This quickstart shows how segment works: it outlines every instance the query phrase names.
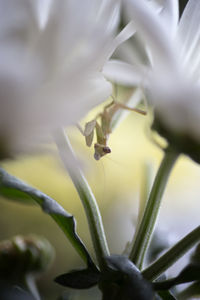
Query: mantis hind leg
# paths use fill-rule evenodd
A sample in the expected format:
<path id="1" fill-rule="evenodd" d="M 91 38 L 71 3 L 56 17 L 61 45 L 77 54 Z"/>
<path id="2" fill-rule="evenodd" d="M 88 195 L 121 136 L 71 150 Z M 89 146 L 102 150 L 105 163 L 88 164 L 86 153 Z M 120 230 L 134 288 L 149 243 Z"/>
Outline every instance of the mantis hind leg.
<path id="1" fill-rule="evenodd" d="M 120 110 L 120 108 L 123 109 L 136 112 L 142 114 L 142 115 L 146 115 L 148 113 L 146 111 L 136 108 L 132 108 L 122 103 L 116 102 L 115 104 L 117 105 Z"/>

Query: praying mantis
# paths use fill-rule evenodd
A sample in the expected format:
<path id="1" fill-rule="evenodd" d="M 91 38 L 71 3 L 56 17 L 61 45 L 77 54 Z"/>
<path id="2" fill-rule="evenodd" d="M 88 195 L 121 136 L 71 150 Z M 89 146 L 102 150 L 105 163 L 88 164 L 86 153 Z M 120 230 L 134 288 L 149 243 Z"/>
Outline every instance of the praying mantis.
<path id="1" fill-rule="evenodd" d="M 97 115 L 94 119 L 86 123 L 84 130 L 85 131 L 81 130 L 85 138 L 86 144 L 89 148 L 92 145 L 94 137 L 94 133 L 96 130 L 96 143 L 94 143 L 94 159 L 99 160 L 104 156 L 112 152 L 111 151 L 110 147 L 106 144 L 108 143 L 109 136 L 112 131 L 115 119 L 117 113 L 122 109 L 139 113 L 139 114 L 146 115 L 146 112 L 140 109 L 136 108 L 132 108 L 123 103 L 117 102 L 116 102 L 113 97 L 113 101 L 104 107 L 103 111 Z"/>

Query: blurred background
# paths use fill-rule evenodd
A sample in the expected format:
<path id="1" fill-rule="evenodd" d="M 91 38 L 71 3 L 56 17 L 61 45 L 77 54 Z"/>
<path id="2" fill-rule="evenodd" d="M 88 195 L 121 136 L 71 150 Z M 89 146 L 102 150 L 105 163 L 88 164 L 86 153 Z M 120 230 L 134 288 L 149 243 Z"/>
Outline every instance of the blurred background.
<path id="1" fill-rule="evenodd" d="M 112 153 L 97 161 L 93 157 L 93 148 L 88 148 L 85 144 L 84 138 L 77 129 L 72 128 L 69 133 L 74 148 L 81 161 L 84 172 L 92 188 L 97 200 L 102 214 L 107 238 L 111 253 L 121 254 L 124 250 L 128 241 L 132 239 L 134 232 L 134 226 L 137 216 L 140 191 L 145 164 L 150 166 L 153 179 L 162 157 L 162 151 L 152 143 L 149 128 L 151 121 L 150 117 L 145 117 L 135 113 L 131 113 L 111 135 L 109 142 Z M 84 266 L 81 260 L 56 224 L 35 205 L 25 205 L 0 198 L 0 240 L 7 239 L 17 234 L 24 235 L 34 233 L 46 237 L 54 247 L 56 255 L 54 262 L 49 270 L 39 281 L 39 289 L 43 299 L 54 300 L 64 292 L 66 296 L 72 294 L 74 299 L 98 299 L 99 295 L 96 289 L 80 292 L 60 287 L 52 280 L 59 274 Z M 199 166 L 186 157 L 180 157 L 174 169 L 165 193 L 157 226 L 157 230 L 168 240 L 171 245 L 199 224 L 200 193 L 200 171 Z M 56 149 L 52 148 L 51 153 L 20 158 L 16 161 L 6 161 L 3 166 L 7 171 L 46 193 L 57 201 L 70 213 L 74 215 L 77 221 L 77 228 L 78 232 L 92 254 L 93 250 L 84 211 L 77 194 L 56 153 Z M 184 263 L 184 260 L 176 264 L 168 273 L 178 273 L 180 263 Z M 95 113 L 93 112 L 82 121 L 90 121 Z M 179 1 L 182 9 L 187 1 Z"/>

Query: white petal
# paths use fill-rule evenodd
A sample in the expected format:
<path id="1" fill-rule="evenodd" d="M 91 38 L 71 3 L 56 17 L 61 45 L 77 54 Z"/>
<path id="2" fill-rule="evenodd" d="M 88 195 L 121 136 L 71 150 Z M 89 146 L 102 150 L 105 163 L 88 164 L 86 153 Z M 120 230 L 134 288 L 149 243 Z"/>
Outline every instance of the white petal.
<path id="1" fill-rule="evenodd" d="M 39 20 L 40 27 L 42 30 L 45 26 L 48 20 L 48 16 L 50 11 L 50 6 L 51 8 L 52 2 L 54 0 L 35 0 L 35 2 L 38 2 L 37 8 L 37 12 Z"/>
<path id="2" fill-rule="evenodd" d="M 142 0 L 138 1 L 132 0 L 127 0 L 128 6 L 127 4 L 128 13 L 131 18 L 134 22 L 136 28 L 138 32 L 141 36 L 144 42 L 147 44 L 151 51 L 153 58 L 154 62 L 158 63 L 166 67 L 173 68 L 174 65 L 176 65 L 176 60 L 173 54 L 173 51 L 171 47 L 171 37 L 163 23 L 159 17 L 155 12 L 150 6 L 146 4 L 146 1 Z"/>
<path id="3" fill-rule="evenodd" d="M 16 42 L 25 44 L 27 46 L 32 39 L 33 39 L 39 28 L 37 13 L 37 3 L 33 1 L 29 0 L 11 0 L 3 1 L 5 0 L 0 0 L 0 42 L 1 44 L 11 40 L 14 44 Z"/>
<path id="4" fill-rule="evenodd" d="M 48 126 L 54 129 L 60 124 L 60 126 L 67 126 L 73 124 L 78 121 L 82 118 L 93 108 L 108 99 L 112 93 L 112 84 L 104 78 L 104 76 L 100 73 L 91 73 L 88 77 L 85 73 L 85 80 L 79 84 L 77 89 L 77 82 L 72 79 L 66 86 L 66 81 L 64 77 L 62 82 L 58 81 L 55 85 L 57 84 L 57 86 L 53 86 L 52 89 L 47 89 L 40 96 L 42 100 L 43 94 L 47 100 L 46 104 L 50 106 L 46 122 Z M 57 107 L 49 105 L 55 101 L 55 97 L 57 97 Z M 56 90 L 60 89 L 59 94 L 58 92 L 54 93 L 55 87 Z M 40 114 L 42 119 L 44 115 L 38 112 L 37 115 Z M 51 114 L 53 118 L 53 123 L 52 121 Z"/>
<path id="5" fill-rule="evenodd" d="M 161 12 L 163 7 L 162 7 L 161 3 L 158 2 L 160 1 L 152 0 L 146 0 L 146 3 L 153 8 L 154 11 L 158 14 Z"/>
<path id="6" fill-rule="evenodd" d="M 130 64 L 137 65 L 143 64 L 146 63 L 147 58 L 145 57 L 143 51 L 144 53 L 143 48 L 140 47 L 140 45 L 138 45 L 137 41 L 133 40 L 134 41 L 129 41 L 122 44 L 116 51 L 116 56 L 118 59 Z"/>
<path id="7" fill-rule="evenodd" d="M 81 117 L 94 107 L 106 100 L 112 93 L 112 84 L 108 81 L 105 78 L 102 74 L 103 73 L 91 73 L 87 79 L 87 85 L 85 85 L 84 92 L 84 96 L 82 101 L 81 101 L 83 108 L 84 109 L 79 108 L 80 113 Z M 80 102 L 81 93 L 79 93 L 79 97 L 76 97 L 78 102 Z"/>
<path id="8" fill-rule="evenodd" d="M 200 16 L 200 1 L 198 0 L 189 0 L 181 18 L 177 37 L 180 41 L 182 50 L 180 54 L 183 59 L 184 57 L 184 59 L 188 56 L 192 55 L 192 53 L 199 42 L 200 36 L 200 22 L 199 24 Z"/>
<path id="9" fill-rule="evenodd" d="M 5 139 L 20 145 L 29 143 L 29 139 L 33 140 L 45 138 L 57 127 L 73 124 L 93 107 L 106 99 L 112 92 L 112 85 L 102 75 L 97 67 L 105 55 L 105 44 L 106 49 L 112 38 L 110 22 L 108 15 L 105 22 L 97 17 L 103 0 L 84 0 L 84 4 L 79 0 L 52 0 L 51 4 L 46 0 L 40 4 L 43 12 L 39 13 L 39 0 L 0 0 L 0 102 L 1 106 L 0 115 L 0 137 L 5 136 Z M 116 2 L 112 1 L 113 7 L 110 11 L 113 17 Z"/>
<path id="10" fill-rule="evenodd" d="M 115 31 L 118 24 L 120 20 L 120 1 L 118 0 L 100 0 L 101 4 L 99 10 L 99 14 L 97 15 L 97 19 L 106 24 L 106 31 L 109 33 Z"/>
<path id="11" fill-rule="evenodd" d="M 200 80 L 200 40 L 197 46 L 196 44 L 196 46 L 194 50 L 193 49 L 192 55 L 189 60 L 188 63 L 187 68 L 188 66 L 188 72 L 190 76 L 192 76 L 193 79 L 199 82 Z"/>
<path id="12" fill-rule="evenodd" d="M 147 73 L 147 71 L 144 66 L 144 68 L 137 66 L 135 66 L 122 62 L 123 61 L 111 60 L 110 61 L 106 63 L 103 69 L 103 73 L 105 77 L 112 81 L 123 85 L 130 86 L 134 86 L 141 85 L 145 86 L 147 78 L 146 79 Z"/>
<path id="13" fill-rule="evenodd" d="M 108 59 L 119 46 L 120 45 L 127 40 L 132 36 L 133 36 L 136 31 L 134 26 L 133 22 L 131 22 L 125 26 L 123 30 L 119 33 L 112 43 L 110 49 L 108 53 L 107 58 Z"/>
<path id="14" fill-rule="evenodd" d="M 169 29 L 174 36 L 175 31 L 176 32 L 179 19 L 179 4 L 178 0 L 165 0 L 164 2 L 164 6 L 162 11 L 160 15 L 160 17 L 165 19 L 166 22 Z"/>

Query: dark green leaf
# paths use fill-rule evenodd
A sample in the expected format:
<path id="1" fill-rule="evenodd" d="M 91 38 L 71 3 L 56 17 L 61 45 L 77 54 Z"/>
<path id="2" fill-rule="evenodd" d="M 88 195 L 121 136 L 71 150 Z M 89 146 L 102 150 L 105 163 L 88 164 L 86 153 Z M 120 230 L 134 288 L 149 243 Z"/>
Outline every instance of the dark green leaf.
<path id="1" fill-rule="evenodd" d="M 191 257 L 190 258 L 190 262 L 196 264 L 200 264 L 200 243 L 198 244 L 197 245 L 194 250 Z"/>
<path id="2" fill-rule="evenodd" d="M 181 291 L 178 295 L 179 299 L 185 300 L 188 299 L 199 299 L 200 293 L 200 282 L 198 281 L 195 282 L 187 287 L 187 288 Z"/>
<path id="3" fill-rule="evenodd" d="M 200 240 L 200 226 L 198 226 L 183 238 L 180 240 L 172 247 L 166 252 L 158 259 L 144 270 L 142 271 L 142 275 L 148 280 L 152 281 L 158 277 L 158 276 L 164 272 L 172 265 L 190 249 Z"/>
<path id="4" fill-rule="evenodd" d="M 21 195 L 25 197 L 33 199 L 36 203 L 40 205 L 43 211 L 52 217 L 68 238 L 74 247 L 85 262 L 90 266 L 95 266 L 85 246 L 76 232 L 76 222 L 73 216 L 64 210 L 62 206 L 61 206 L 54 200 L 45 194 L 13 176 L 8 174 L 8 173 L 0 167 L 0 194 L 5 191 L 6 191 L 8 195 L 16 194 Z"/>
<path id="5" fill-rule="evenodd" d="M 200 280 L 200 264 L 190 264 L 184 268 L 176 279 L 177 284 L 185 283 L 193 281 Z"/>
<path id="6" fill-rule="evenodd" d="M 154 288 L 157 290 L 162 290 L 169 289 L 174 286 L 180 284 L 195 281 L 200 280 L 200 264 L 190 264 L 184 268 L 177 277 L 165 281 L 159 282 L 155 282 L 154 284 Z"/>
<path id="7" fill-rule="evenodd" d="M 4 175 L 6 175 L 5 171 L 3 171 L 0 167 L 0 196 L 1 196 L 7 199 L 16 201 L 23 204 L 31 204 L 31 205 L 35 204 L 35 203 L 31 197 L 25 192 L 20 190 L 19 189 L 12 186 L 12 181 L 8 180 L 7 176 Z"/>
<path id="8" fill-rule="evenodd" d="M 172 292 L 168 291 L 159 291 L 158 294 L 162 300 L 175 300 L 178 298 L 174 298 L 176 297 L 170 293 Z"/>
<path id="9" fill-rule="evenodd" d="M 92 268 L 88 268 L 88 269 L 79 270 L 75 270 L 65 274 L 63 274 L 55 278 L 55 282 L 56 282 L 61 285 L 68 287 L 70 287 L 76 289 L 86 289 L 94 286 L 97 285 L 98 282 L 100 278 L 100 272 L 96 269 Z"/>

